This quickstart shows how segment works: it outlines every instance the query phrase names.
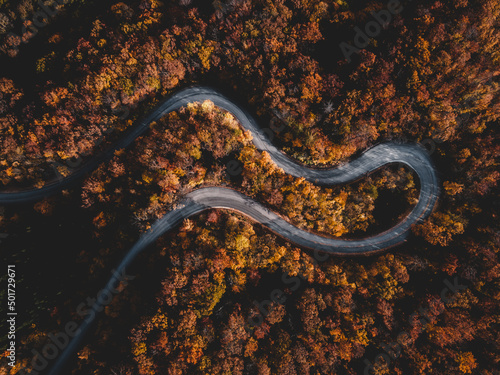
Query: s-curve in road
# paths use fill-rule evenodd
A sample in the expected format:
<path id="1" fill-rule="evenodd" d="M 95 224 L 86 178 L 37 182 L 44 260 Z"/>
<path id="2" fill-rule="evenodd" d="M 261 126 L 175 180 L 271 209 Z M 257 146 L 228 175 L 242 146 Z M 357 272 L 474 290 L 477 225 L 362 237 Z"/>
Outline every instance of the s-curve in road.
<path id="1" fill-rule="evenodd" d="M 416 172 L 420 181 L 420 196 L 417 204 L 405 219 L 389 230 L 377 235 L 358 240 L 335 239 L 317 235 L 297 228 L 251 199 L 233 190 L 221 187 L 201 188 L 186 195 L 179 207 L 171 211 L 155 223 L 151 229 L 140 238 L 139 243 L 149 244 L 186 218 L 209 208 L 224 208 L 236 210 L 249 216 L 281 236 L 299 245 L 320 251 L 335 254 L 357 254 L 374 252 L 402 243 L 408 236 L 411 225 L 426 218 L 432 211 L 440 191 L 436 172 L 431 159 L 424 148 L 418 145 L 388 143 L 380 144 L 364 152 L 361 156 L 337 168 L 325 169 L 314 169 L 306 167 L 289 158 L 272 144 L 253 117 L 235 103 L 214 89 L 206 87 L 191 87 L 180 91 L 165 100 L 147 116 L 136 124 L 127 134 L 106 151 L 92 158 L 69 176 L 59 181 L 48 183 L 43 188 L 0 193 L 0 204 L 13 204 L 39 200 L 62 189 L 93 170 L 101 163 L 111 158 L 116 150 L 125 148 L 146 131 L 151 123 L 158 120 L 170 112 L 177 110 L 189 103 L 210 100 L 217 106 L 231 113 L 239 122 L 243 128 L 251 132 L 255 146 L 260 150 L 267 151 L 274 162 L 287 173 L 295 177 L 302 177 L 318 185 L 330 185 L 343 184 L 357 180 L 387 164 L 394 163 L 405 164 Z"/>
<path id="2" fill-rule="evenodd" d="M 308 168 L 289 158 L 272 144 L 252 116 L 234 102 L 212 88 L 204 87 L 192 87 L 180 91 L 165 100 L 147 116 L 136 124 L 128 133 L 104 153 L 94 156 L 69 176 L 59 181 L 47 183 L 43 188 L 0 193 L 0 205 L 30 202 L 39 200 L 60 190 L 92 171 L 101 163 L 111 158 L 116 150 L 125 148 L 146 131 L 152 122 L 192 102 L 212 101 L 215 105 L 233 114 L 243 128 L 251 132 L 255 146 L 260 150 L 267 151 L 274 162 L 287 173 L 298 178 L 302 177 L 316 184 L 325 185 L 343 184 L 357 180 L 390 163 L 398 163 L 405 164 L 416 172 L 420 181 L 420 194 L 418 202 L 411 212 L 395 226 L 380 234 L 358 240 L 336 239 L 311 233 L 294 226 L 252 199 L 234 190 L 221 187 L 200 188 L 185 195 L 175 207 L 152 225 L 150 229 L 144 233 L 128 252 L 117 268 L 115 273 L 122 274 L 139 253 L 145 249 L 163 234 L 176 226 L 185 219 L 211 208 L 224 208 L 238 211 L 250 217 L 284 238 L 298 245 L 322 252 L 342 255 L 367 254 L 385 249 L 403 243 L 410 233 L 411 225 L 424 219 L 432 212 L 440 191 L 436 172 L 431 159 L 423 147 L 416 145 L 387 143 L 378 145 L 366 151 L 359 157 L 339 167 L 330 169 L 316 169 Z M 61 373 L 64 364 L 78 349 L 80 342 L 104 305 L 98 300 L 92 308 L 94 313 L 82 323 L 77 334 L 54 363 L 48 375 L 55 375 Z M 110 293 L 116 286 L 116 279 L 111 278 L 103 290 L 103 294 Z"/>

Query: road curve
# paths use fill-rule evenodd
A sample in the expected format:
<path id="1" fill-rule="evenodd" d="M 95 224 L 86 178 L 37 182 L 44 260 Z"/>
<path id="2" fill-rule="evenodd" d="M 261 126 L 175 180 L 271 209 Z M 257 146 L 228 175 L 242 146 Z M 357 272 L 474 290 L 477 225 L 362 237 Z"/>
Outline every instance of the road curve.
<path id="1" fill-rule="evenodd" d="M 294 243 L 320 252 L 343 255 L 368 254 L 394 246 L 404 242 L 410 233 L 411 225 L 428 217 L 437 201 L 440 192 L 438 178 L 431 159 L 425 149 L 419 145 L 387 143 L 377 145 L 350 162 L 333 169 L 314 169 L 306 167 L 289 158 L 272 144 L 252 116 L 232 101 L 214 89 L 206 87 L 191 87 L 180 91 L 165 100 L 112 147 L 103 153 L 92 158 L 69 176 L 59 181 L 46 184 L 43 188 L 9 192 L 0 192 L 0 204 L 14 204 L 39 200 L 58 191 L 92 171 L 101 163 L 111 158 L 116 150 L 125 148 L 149 128 L 150 123 L 190 103 L 210 100 L 217 106 L 233 114 L 243 128 L 251 131 L 255 145 L 259 150 L 267 151 L 274 162 L 287 173 L 295 177 L 300 177 L 319 185 L 329 185 L 342 184 L 354 181 L 390 163 L 400 163 L 409 167 L 418 175 L 420 182 L 420 193 L 418 202 L 409 214 L 395 226 L 383 233 L 357 240 L 339 239 L 322 236 L 297 228 L 249 197 L 231 189 L 219 187 L 200 188 L 184 196 L 179 204 L 151 226 L 132 247 L 115 271 L 122 274 L 138 254 L 166 232 L 175 227 L 185 219 L 211 208 L 222 208 L 236 210 L 250 217 L 284 238 Z M 54 364 L 48 375 L 55 375 L 60 372 L 64 363 L 78 348 L 79 343 L 101 309 L 103 305 L 98 301 L 93 307 L 95 314 L 80 325 L 80 332 L 70 343 Z M 116 285 L 116 280 L 112 278 L 103 290 L 110 292 Z"/>
<path id="2" fill-rule="evenodd" d="M 439 187 L 437 175 L 431 159 L 425 149 L 419 145 L 387 143 L 380 144 L 366 151 L 359 157 L 337 168 L 325 169 L 317 169 L 309 168 L 291 159 L 275 147 L 253 117 L 235 103 L 214 89 L 206 87 L 191 87 L 180 91 L 164 101 L 112 147 L 103 153 L 92 158 L 80 168 L 67 177 L 59 181 L 50 183 L 39 189 L 33 189 L 11 192 L 0 192 L 0 204 L 13 204 L 39 200 L 60 190 L 93 170 L 101 163 L 111 158 L 116 150 L 128 147 L 136 138 L 144 133 L 152 122 L 158 120 L 170 112 L 177 110 L 189 103 L 210 100 L 217 106 L 233 114 L 243 128 L 251 132 L 255 146 L 260 150 L 267 151 L 274 162 L 287 173 L 295 177 L 300 177 L 319 185 L 330 185 L 343 184 L 357 180 L 390 163 L 402 163 L 415 171 L 420 181 L 420 196 L 417 204 L 405 219 L 386 232 L 359 240 L 334 239 L 313 234 L 295 227 L 251 199 L 230 189 L 220 187 L 204 188 L 193 191 L 185 196 L 180 208 L 171 211 L 155 223 L 149 232 L 145 233 L 140 239 L 150 243 L 184 219 L 209 208 L 222 208 L 233 209 L 247 215 L 287 239 L 299 245 L 323 252 L 338 254 L 369 253 L 397 245 L 407 238 L 411 225 L 426 218 L 431 212 L 439 196 Z"/>

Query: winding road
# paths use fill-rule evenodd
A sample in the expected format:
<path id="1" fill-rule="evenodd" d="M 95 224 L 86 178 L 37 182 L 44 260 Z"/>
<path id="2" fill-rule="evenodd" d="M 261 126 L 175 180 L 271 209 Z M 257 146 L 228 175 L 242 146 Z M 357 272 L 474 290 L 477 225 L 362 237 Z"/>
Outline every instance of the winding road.
<path id="1" fill-rule="evenodd" d="M 252 199 L 231 189 L 220 187 L 200 188 L 185 195 L 175 209 L 170 211 L 152 225 L 132 247 L 117 268 L 117 273 L 123 272 L 132 262 L 138 254 L 165 233 L 175 227 L 185 219 L 211 208 L 222 208 L 236 210 L 250 217 L 284 238 L 296 244 L 319 252 L 342 255 L 367 254 L 389 248 L 404 242 L 410 233 L 411 226 L 429 216 L 438 198 L 440 190 L 436 171 L 426 150 L 421 145 L 388 143 L 380 144 L 364 152 L 361 156 L 339 167 L 330 169 L 314 169 L 306 167 L 289 158 L 272 144 L 252 116 L 232 101 L 214 89 L 206 87 L 191 87 L 180 91 L 164 101 L 111 148 L 103 153 L 92 158 L 68 177 L 56 182 L 50 183 L 39 189 L 0 193 L 0 205 L 21 203 L 39 200 L 58 191 L 92 171 L 101 163 L 111 158 L 116 150 L 125 148 L 149 128 L 150 123 L 192 102 L 212 101 L 215 105 L 231 113 L 239 122 L 243 128 L 251 132 L 255 146 L 260 150 L 267 151 L 274 162 L 287 173 L 295 177 L 300 177 L 319 185 L 345 184 L 359 179 L 390 163 L 398 163 L 406 165 L 416 173 L 420 181 L 420 193 L 418 202 L 409 214 L 395 226 L 383 233 L 357 240 L 340 239 L 325 237 L 297 228 Z M 59 357 L 49 373 L 53 375 L 58 374 L 68 357 L 77 350 L 80 341 L 94 319 L 88 319 L 81 325 L 79 334 L 70 343 L 66 349 Z M 116 285 L 116 280 L 112 278 L 103 290 L 111 291 Z M 96 312 L 101 310 L 102 305 L 99 301 L 92 307 Z"/>

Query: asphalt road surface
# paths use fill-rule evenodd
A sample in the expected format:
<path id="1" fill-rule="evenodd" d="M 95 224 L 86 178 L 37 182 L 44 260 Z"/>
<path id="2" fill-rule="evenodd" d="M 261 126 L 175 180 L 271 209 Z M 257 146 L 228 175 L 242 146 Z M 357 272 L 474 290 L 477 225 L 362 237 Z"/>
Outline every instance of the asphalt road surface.
<path id="1" fill-rule="evenodd" d="M 145 249 L 163 234 L 180 224 L 184 219 L 211 208 L 224 208 L 238 211 L 250 217 L 284 238 L 298 245 L 321 252 L 340 255 L 369 254 L 395 246 L 405 241 L 410 233 L 411 226 L 429 216 L 438 198 L 440 190 L 436 171 L 426 150 L 421 145 L 388 143 L 380 144 L 364 152 L 361 156 L 339 167 L 330 169 L 314 169 L 306 167 L 289 158 L 274 146 L 252 116 L 232 101 L 212 88 L 204 87 L 192 87 L 180 91 L 164 101 L 112 147 L 105 152 L 93 157 L 66 178 L 46 184 L 43 188 L 0 193 L 0 205 L 12 204 L 36 201 L 57 192 L 92 171 L 101 163 L 111 158 L 116 150 L 125 148 L 149 128 L 150 123 L 192 102 L 212 101 L 215 105 L 233 114 L 243 128 L 251 131 L 254 145 L 260 150 L 267 151 L 274 162 L 287 173 L 295 177 L 300 177 L 319 185 L 345 184 L 359 179 L 388 164 L 397 163 L 406 165 L 418 175 L 420 182 L 420 193 L 418 202 L 409 214 L 396 225 L 383 233 L 357 240 L 340 239 L 314 234 L 296 227 L 250 198 L 234 190 L 221 187 L 200 188 L 184 196 L 179 204 L 160 219 L 134 244 L 117 268 L 118 273 L 124 271 L 141 251 Z M 71 355 L 75 353 L 83 336 L 95 318 L 86 320 L 80 327 L 80 334 L 73 339 L 66 349 L 57 359 L 49 374 L 54 375 L 60 373 L 63 365 Z M 110 291 L 116 286 L 116 280 L 111 279 L 104 289 Z M 98 301 L 93 307 L 97 314 L 103 305 Z"/>

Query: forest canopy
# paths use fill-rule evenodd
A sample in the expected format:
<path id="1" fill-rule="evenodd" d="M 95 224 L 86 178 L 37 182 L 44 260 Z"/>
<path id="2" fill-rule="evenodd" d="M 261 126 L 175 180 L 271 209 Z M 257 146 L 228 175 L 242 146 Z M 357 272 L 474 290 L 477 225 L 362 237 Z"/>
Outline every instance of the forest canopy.
<path id="1" fill-rule="evenodd" d="M 430 218 L 412 228 L 412 238 L 403 245 L 371 257 L 353 258 L 332 257 L 318 264 L 309 250 L 296 247 L 241 214 L 217 208 L 197 215 L 161 238 L 134 265 L 135 280 L 113 300 L 72 364 L 70 374 L 347 374 L 426 374 L 498 374 L 500 363 L 500 288 L 498 198 L 500 35 L 500 0 L 400 1 L 401 10 L 347 60 L 341 43 L 356 46 L 356 35 L 388 7 L 386 1 L 316 0 L 161 1 L 153 0 L 105 1 L 64 0 L 57 6 L 30 0 L 0 2 L 0 191 L 44 186 L 67 176 L 122 137 L 163 99 L 190 85 L 212 85 L 246 105 L 262 125 L 272 129 L 272 142 L 290 157 L 310 167 L 338 166 L 374 145 L 386 141 L 419 143 L 427 148 L 438 169 L 442 187 L 439 203 Z M 417 203 L 420 185 L 415 175 L 401 165 L 393 165 L 346 186 L 322 187 L 286 174 L 252 144 L 252 139 L 233 116 L 208 101 L 190 104 L 155 121 L 145 134 L 71 188 L 54 197 L 20 207 L 0 207 L 0 247 L 4 261 L 19 261 L 32 272 L 19 283 L 25 295 L 26 318 L 19 332 L 18 363 L 13 369 L 1 363 L 0 374 L 14 374 L 31 364 L 33 348 L 41 349 L 49 336 L 70 320 L 81 321 L 74 307 L 98 290 L 114 265 L 151 224 L 175 206 L 183 195 L 200 187 L 225 186 L 248 195 L 300 228 L 333 237 L 356 238 L 387 230 Z M 52 14 L 42 23 L 35 16 L 48 5 Z M 275 289 L 281 290 L 280 303 L 270 300 Z M 52 247 L 43 248 L 37 235 L 51 241 Z M 443 288 L 461 287 L 443 299 Z M 249 319 L 259 320 L 263 322 L 249 329 Z M 51 259 L 64 261 L 63 271 Z M 1 233 L 18 233 L 4 239 Z"/>

